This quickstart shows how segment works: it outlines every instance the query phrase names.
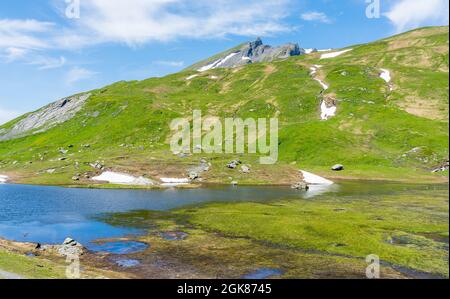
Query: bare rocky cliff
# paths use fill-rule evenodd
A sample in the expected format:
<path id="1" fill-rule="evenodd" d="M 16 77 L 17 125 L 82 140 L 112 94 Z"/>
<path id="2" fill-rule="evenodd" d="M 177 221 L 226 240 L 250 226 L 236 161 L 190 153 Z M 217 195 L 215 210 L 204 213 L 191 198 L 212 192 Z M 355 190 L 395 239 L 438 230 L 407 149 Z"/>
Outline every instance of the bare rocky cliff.
<path id="1" fill-rule="evenodd" d="M 16 123 L 10 128 L 6 128 L 0 129 L 0 141 L 2 141 L 14 139 L 37 133 L 44 132 L 58 124 L 68 121 L 76 115 L 76 113 L 80 111 L 91 94 L 83 94 L 62 99 L 48 105 L 38 110 L 27 115 Z"/>

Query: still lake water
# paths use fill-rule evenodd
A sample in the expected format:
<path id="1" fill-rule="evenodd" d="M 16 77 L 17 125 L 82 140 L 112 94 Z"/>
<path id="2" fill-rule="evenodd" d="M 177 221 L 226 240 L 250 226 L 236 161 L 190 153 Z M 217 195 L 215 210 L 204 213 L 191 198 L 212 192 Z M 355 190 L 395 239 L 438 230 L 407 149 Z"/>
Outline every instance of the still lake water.
<path id="1" fill-rule="evenodd" d="M 399 184 L 376 182 L 343 182 L 332 186 L 314 187 L 309 191 L 305 192 L 294 191 L 288 187 L 240 187 L 224 186 L 202 189 L 180 190 L 175 189 L 159 190 L 115 190 L 93 189 L 73 189 L 57 187 L 0 184 L 0 237 L 11 240 L 55 244 L 60 244 L 67 237 L 74 238 L 89 248 L 95 246 L 91 241 L 101 238 L 110 238 L 139 233 L 138 229 L 115 227 L 97 220 L 95 216 L 106 213 L 113 213 L 137 210 L 155 210 L 164 211 L 180 207 L 211 202 L 234 202 L 241 201 L 264 202 L 285 199 L 296 199 L 313 200 L 325 195 L 340 196 L 359 196 L 392 194 L 398 192 L 433 189 L 448 189 L 448 185 L 421 185 Z"/>

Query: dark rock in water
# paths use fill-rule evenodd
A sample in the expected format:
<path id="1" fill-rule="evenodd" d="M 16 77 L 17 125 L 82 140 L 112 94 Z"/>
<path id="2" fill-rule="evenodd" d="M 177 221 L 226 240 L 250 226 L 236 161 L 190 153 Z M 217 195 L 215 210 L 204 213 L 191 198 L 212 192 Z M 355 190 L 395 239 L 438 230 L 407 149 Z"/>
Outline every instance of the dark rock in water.
<path id="1" fill-rule="evenodd" d="M 121 267 L 126 268 L 130 268 L 135 267 L 141 264 L 140 263 L 138 260 L 130 259 L 120 259 L 122 260 L 117 260 L 116 263 L 118 265 Z"/>
<path id="2" fill-rule="evenodd" d="M 243 276 L 242 279 L 266 279 L 274 277 L 283 275 L 284 272 L 283 271 L 279 269 L 267 268 L 261 268 L 249 274 Z"/>
<path id="3" fill-rule="evenodd" d="M 163 239 L 170 241 L 178 241 L 185 240 L 188 236 L 188 234 L 183 232 L 163 232 L 159 234 Z"/>
<path id="4" fill-rule="evenodd" d="M 335 165 L 331 168 L 333 171 L 342 171 L 344 170 L 344 166 L 340 164 L 337 164 Z"/>
<path id="5" fill-rule="evenodd" d="M 147 244 L 142 242 L 132 241 L 116 241 L 112 242 L 108 242 L 101 244 L 97 244 L 89 247 L 92 251 L 99 252 L 104 252 L 121 255 L 134 253 L 141 252 L 147 249 L 150 246 Z"/>

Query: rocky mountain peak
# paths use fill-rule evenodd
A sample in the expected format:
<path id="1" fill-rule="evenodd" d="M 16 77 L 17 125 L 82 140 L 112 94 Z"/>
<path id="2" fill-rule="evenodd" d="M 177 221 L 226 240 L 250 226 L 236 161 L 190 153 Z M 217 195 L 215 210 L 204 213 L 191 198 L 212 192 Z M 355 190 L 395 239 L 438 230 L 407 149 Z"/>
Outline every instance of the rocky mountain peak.
<path id="1" fill-rule="evenodd" d="M 284 59 L 289 57 L 302 55 L 307 52 L 298 45 L 299 44 L 290 43 L 276 47 L 264 44 L 260 37 L 255 40 L 244 45 L 239 48 L 231 50 L 224 53 L 221 57 L 207 60 L 204 62 L 196 65 L 196 70 L 201 72 L 217 68 L 232 68 L 248 64 L 262 62 L 268 62 L 279 59 Z"/>

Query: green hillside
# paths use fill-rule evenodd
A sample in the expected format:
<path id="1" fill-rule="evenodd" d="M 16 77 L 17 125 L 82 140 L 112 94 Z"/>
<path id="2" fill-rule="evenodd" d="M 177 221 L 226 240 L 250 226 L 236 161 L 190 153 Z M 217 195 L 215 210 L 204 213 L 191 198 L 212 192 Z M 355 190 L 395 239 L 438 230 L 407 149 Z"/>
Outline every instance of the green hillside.
<path id="1" fill-rule="evenodd" d="M 185 177 L 190 167 L 197 165 L 203 157 L 212 163 L 211 170 L 202 174 L 204 181 L 229 183 L 231 178 L 245 184 L 288 184 L 298 181 L 298 169 L 310 170 L 327 177 L 406 180 L 417 181 L 441 181 L 447 179 L 448 172 L 432 174 L 430 170 L 448 159 L 448 75 L 448 27 L 431 27 L 417 30 L 372 43 L 350 47 L 351 51 L 334 58 L 320 59 L 321 52 L 268 63 L 253 64 L 235 69 L 216 69 L 201 73 L 197 77 L 187 80 L 196 71 L 188 70 L 161 78 L 153 78 L 141 81 L 119 82 L 94 91 L 81 110 L 73 118 L 46 131 L 17 139 L 0 141 L 0 173 L 10 176 L 14 182 L 40 184 L 93 184 L 84 175 L 90 176 L 100 173 L 88 164 L 99 160 L 108 169 L 156 179 L 162 177 Z M 191 117 L 194 109 L 202 110 L 203 115 L 225 117 L 278 117 L 280 123 L 279 164 L 263 166 L 258 164 L 258 155 L 244 155 L 239 157 L 244 163 L 253 165 L 251 173 L 245 174 L 227 169 L 224 165 L 236 156 L 200 154 L 182 158 L 171 153 L 168 144 L 171 135 L 169 124 L 172 119 L 180 117 Z M 320 120 L 320 104 L 322 96 L 337 102 L 337 115 L 326 121 Z M 322 65 L 317 74 L 330 88 L 321 96 L 322 86 L 310 76 L 310 66 Z M 391 85 L 380 78 L 380 69 L 390 70 L 392 78 Z M 345 164 L 345 172 L 333 173 L 328 169 L 336 163 Z M 0 127 L 0 133 L 12 127 L 22 117 Z M 71 181 L 75 174 L 82 174 L 80 181 Z M 60 148 L 69 152 L 62 154 Z"/>

